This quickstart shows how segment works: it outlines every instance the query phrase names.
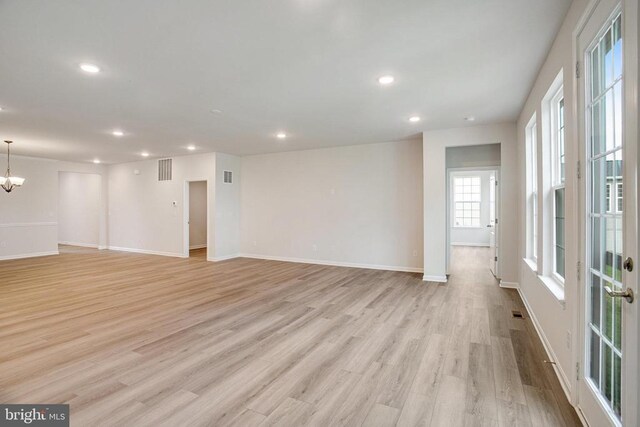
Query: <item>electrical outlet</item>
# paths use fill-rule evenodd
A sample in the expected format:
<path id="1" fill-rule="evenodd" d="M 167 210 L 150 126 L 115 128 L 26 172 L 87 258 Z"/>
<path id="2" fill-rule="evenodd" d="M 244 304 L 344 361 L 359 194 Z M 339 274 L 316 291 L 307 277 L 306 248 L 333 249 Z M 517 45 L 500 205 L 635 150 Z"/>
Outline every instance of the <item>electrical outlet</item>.
<path id="1" fill-rule="evenodd" d="M 418 251 L 416 250 L 413 251 L 413 256 L 416 257 L 418 256 Z"/>
<path id="2" fill-rule="evenodd" d="M 317 251 L 318 249 L 317 245 L 315 244 L 312 245 L 313 251 Z"/>

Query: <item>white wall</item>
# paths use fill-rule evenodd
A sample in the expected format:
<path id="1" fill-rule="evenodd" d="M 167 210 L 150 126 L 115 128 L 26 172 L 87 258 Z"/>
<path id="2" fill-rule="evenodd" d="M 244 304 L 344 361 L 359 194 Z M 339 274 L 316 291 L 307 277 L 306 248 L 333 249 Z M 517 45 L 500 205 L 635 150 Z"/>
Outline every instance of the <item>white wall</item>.
<path id="1" fill-rule="evenodd" d="M 195 181 L 189 183 L 189 243 L 190 249 L 203 248 L 207 246 L 207 181 Z"/>
<path id="2" fill-rule="evenodd" d="M 490 223 L 490 178 L 495 172 L 487 170 L 478 170 L 476 171 L 465 171 L 451 172 L 450 199 L 450 240 L 452 245 L 475 246 L 489 246 L 490 233 L 491 229 L 486 226 Z M 466 176 L 480 176 L 481 184 L 480 223 L 480 227 L 455 227 L 455 207 L 453 187 L 453 179 Z"/>
<path id="3" fill-rule="evenodd" d="M 236 156 L 220 153 L 216 153 L 216 168 L 215 201 L 214 208 L 215 214 L 215 243 L 216 247 L 215 254 L 211 259 L 217 261 L 235 257 L 239 255 L 240 251 L 240 220 L 241 200 L 240 196 L 241 188 L 241 158 Z M 223 183 L 223 177 L 224 171 L 232 171 L 232 183 Z"/>
<path id="4" fill-rule="evenodd" d="M 85 173 L 59 172 L 58 189 L 58 242 L 61 243 L 81 246 L 98 247 L 100 234 L 100 205 L 102 184 L 100 175 Z"/>
<path id="5" fill-rule="evenodd" d="M 11 169 L 13 174 L 27 179 L 23 186 L 15 189 L 9 194 L 0 188 L 0 259 L 7 259 L 52 254 L 58 253 L 57 241 L 57 208 L 58 186 L 57 178 L 58 172 L 57 162 L 53 161 L 25 157 L 11 156 Z M 1 156 L 0 165 L 2 169 L 6 168 L 6 156 Z"/>
<path id="6" fill-rule="evenodd" d="M 526 193 L 525 182 L 525 128 L 532 115 L 536 112 L 538 131 L 538 147 L 541 148 L 543 132 L 541 103 L 553 81 L 562 69 L 563 75 L 565 100 L 575 100 L 575 70 L 572 34 L 588 3 L 584 0 L 575 0 L 572 5 L 558 34 L 547 58 L 539 73 L 517 122 L 519 186 L 518 208 L 520 228 L 517 264 L 519 268 L 520 292 L 528 307 L 551 357 L 557 362 L 556 369 L 567 392 L 575 399 L 575 364 L 578 360 L 577 321 L 578 286 L 575 266 L 578 260 L 577 195 L 576 164 L 578 157 L 575 112 L 573 101 L 565 102 L 566 197 L 565 250 L 566 273 L 563 301 L 559 300 L 548 288 L 537 274 L 523 259 L 526 255 L 525 244 L 525 199 Z M 541 164 L 541 150 L 538 154 L 538 164 Z M 539 189 L 543 177 L 539 175 Z M 541 205 L 539 215 L 543 214 Z M 570 339 L 566 333 L 572 334 Z"/>
<path id="7" fill-rule="evenodd" d="M 109 165 L 109 246 L 112 248 L 183 257 L 188 255 L 188 249 L 185 244 L 186 219 L 184 215 L 184 204 L 187 181 L 208 181 L 208 199 L 214 201 L 215 177 L 215 153 L 198 155 L 173 157 L 173 180 L 158 182 L 157 159 L 114 165 Z M 211 232 L 208 243 L 208 253 L 209 257 L 216 250 Z M 214 221 L 209 213 L 208 227 L 214 231 Z"/>
<path id="8" fill-rule="evenodd" d="M 446 160 L 447 168 L 458 168 L 479 167 L 500 166 L 501 162 L 501 148 L 500 144 L 487 144 L 485 145 L 466 146 L 454 147 L 448 147 L 446 150 Z"/>
<path id="9" fill-rule="evenodd" d="M 446 281 L 446 255 L 447 251 L 446 232 L 447 228 L 446 213 L 447 194 L 446 175 L 446 151 L 448 147 L 457 147 L 475 145 L 500 144 L 502 195 L 500 203 L 501 221 L 500 245 L 502 254 L 500 275 L 504 283 L 516 283 L 518 279 L 517 256 L 519 222 L 517 212 L 509 208 L 518 197 L 519 191 L 519 175 L 517 167 L 516 124 L 499 124 L 430 131 L 423 133 L 424 206 L 424 279 L 434 281 Z"/>
<path id="10" fill-rule="evenodd" d="M 423 226 L 422 221 L 422 145 L 420 141 L 406 141 L 242 157 L 241 224 L 241 249 L 244 254 L 265 258 L 311 261 L 322 263 L 365 266 L 413 271 L 422 271 Z"/>

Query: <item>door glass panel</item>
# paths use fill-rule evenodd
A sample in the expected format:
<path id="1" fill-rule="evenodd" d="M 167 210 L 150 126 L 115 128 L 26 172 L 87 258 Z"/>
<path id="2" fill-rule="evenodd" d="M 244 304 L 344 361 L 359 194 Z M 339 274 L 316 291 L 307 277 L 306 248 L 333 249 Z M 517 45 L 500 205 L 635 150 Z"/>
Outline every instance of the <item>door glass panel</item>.
<path id="1" fill-rule="evenodd" d="M 619 418 L 621 411 L 621 400 L 620 396 L 622 355 L 621 348 L 622 324 L 622 306 L 620 298 L 611 298 L 604 290 L 605 286 L 615 289 L 622 289 L 622 251 L 623 245 L 621 200 L 622 194 L 622 153 L 622 55 L 621 18 L 619 14 L 608 26 L 587 57 L 592 80 L 589 85 L 591 89 L 586 105 L 588 114 L 587 136 L 589 159 L 589 218 L 588 235 L 590 282 L 587 287 L 589 347 L 587 369 L 587 377 L 591 379 L 591 384 Z"/>

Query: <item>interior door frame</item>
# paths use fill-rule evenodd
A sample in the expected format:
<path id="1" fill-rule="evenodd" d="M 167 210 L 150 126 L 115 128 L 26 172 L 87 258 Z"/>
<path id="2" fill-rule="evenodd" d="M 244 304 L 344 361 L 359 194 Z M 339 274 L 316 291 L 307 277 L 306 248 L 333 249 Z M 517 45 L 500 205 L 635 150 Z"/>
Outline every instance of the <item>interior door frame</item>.
<path id="1" fill-rule="evenodd" d="M 452 173 L 459 172 L 488 171 L 495 171 L 498 188 L 496 192 L 496 218 L 500 225 L 500 215 L 501 211 L 500 207 L 502 199 L 502 187 L 500 180 L 501 166 L 479 166 L 477 167 L 458 167 L 446 168 L 446 274 L 450 274 L 451 250 L 451 206 L 453 201 L 451 195 L 451 177 Z M 495 237 L 498 248 L 501 247 L 499 238 L 501 238 L 500 227 L 496 227 L 496 233 Z M 498 256 L 498 261 L 496 264 L 496 278 L 500 278 L 501 271 L 500 264 L 500 256 Z"/>
<path id="2" fill-rule="evenodd" d="M 599 425 L 611 424 L 611 420 L 588 420 L 588 412 L 592 412 L 586 405 L 599 405 L 603 414 L 610 411 L 597 397 L 594 403 L 585 378 L 586 368 L 587 337 L 586 333 L 587 297 L 586 291 L 589 278 L 588 243 L 586 238 L 589 224 L 587 204 L 587 187 L 590 181 L 587 145 L 585 131 L 586 120 L 585 97 L 589 71 L 586 66 L 584 52 L 580 43 L 580 38 L 602 1 L 617 5 L 609 8 L 606 16 L 611 17 L 622 11 L 623 56 L 623 100 L 624 116 L 623 133 L 624 137 L 623 154 L 624 209 L 623 228 L 625 239 L 623 249 L 623 256 L 632 256 L 637 261 L 638 248 L 637 217 L 639 210 L 637 193 L 638 165 L 640 161 L 638 157 L 638 16 L 638 0 L 591 0 L 577 26 L 573 35 L 574 60 L 581 77 L 574 80 L 575 97 L 574 101 L 575 120 L 573 120 L 578 141 L 579 164 L 578 168 L 581 178 L 578 182 L 579 242 L 580 277 L 578 287 L 578 308 L 576 312 L 577 329 L 579 338 L 576 355 L 577 366 L 576 393 L 577 407 L 586 420 Z M 635 426 L 640 420 L 638 412 L 638 397 L 640 393 L 640 386 L 638 366 L 640 362 L 640 347 L 637 333 L 640 329 L 640 316 L 638 316 L 638 300 L 633 307 L 623 308 L 623 320 L 627 333 L 623 334 L 623 356 L 621 397 L 622 401 L 622 421 L 624 425 Z M 623 284 L 638 293 L 638 276 L 636 271 L 630 273 L 625 271 L 623 277 Z M 630 223 L 636 231 L 633 235 L 629 236 L 628 229 Z M 633 378 L 633 381 L 625 381 L 625 378 Z M 623 307 L 630 305 L 623 301 Z"/>
<path id="3" fill-rule="evenodd" d="M 194 179 L 184 180 L 183 189 L 183 258 L 189 258 L 190 254 L 190 226 L 189 222 L 190 218 L 190 183 L 195 182 L 205 182 L 207 187 L 206 193 L 207 199 L 206 207 L 207 207 L 206 217 L 207 225 L 207 259 L 210 259 L 211 253 L 210 237 L 211 229 L 209 222 L 209 214 L 211 211 L 211 201 L 209 195 L 210 183 L 208 179 L 205 178 L 201 179 Z"/>

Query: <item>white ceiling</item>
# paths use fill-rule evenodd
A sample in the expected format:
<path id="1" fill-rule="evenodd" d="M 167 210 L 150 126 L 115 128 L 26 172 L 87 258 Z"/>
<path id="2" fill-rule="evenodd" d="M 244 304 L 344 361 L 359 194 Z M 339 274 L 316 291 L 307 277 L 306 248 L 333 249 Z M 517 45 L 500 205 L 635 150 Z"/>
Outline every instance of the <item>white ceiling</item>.
<path id="1" fill-rule="evenodd" d="M 399 140 L 414 137 L 424 130 L 469 125 L 463 117 L 476 116 L 475 124 L 515 120 L 569 5 L 568 0 L 188 0 L 0 0 L 0 139 L 13 139 L 16 154 L 89 162 L 96 157 L 107 163 L 137 160 L 144 149 L 155 156 L 184 154 L 189 143 L 198 146 L 197 152 L 219 151 L 238 155 Z M 77 68 L 81 62 L 96 63 L 103 72 L 90 76 Z M 396 77 L 394 85 L 381 88 L 376 79 L 385 73 Z M 280 142 L 274 134 L 283 129 L 290 136 Z M 121 139 L 110 134 L 116 128 L 126 131 Z M 408 117 L 417 114 L 424 120 L 409 124 Z"/>

